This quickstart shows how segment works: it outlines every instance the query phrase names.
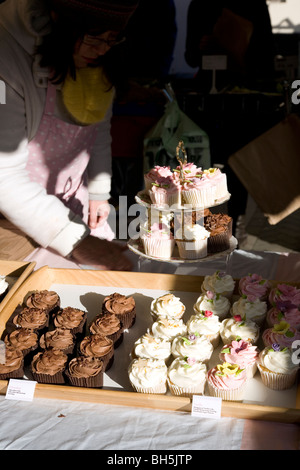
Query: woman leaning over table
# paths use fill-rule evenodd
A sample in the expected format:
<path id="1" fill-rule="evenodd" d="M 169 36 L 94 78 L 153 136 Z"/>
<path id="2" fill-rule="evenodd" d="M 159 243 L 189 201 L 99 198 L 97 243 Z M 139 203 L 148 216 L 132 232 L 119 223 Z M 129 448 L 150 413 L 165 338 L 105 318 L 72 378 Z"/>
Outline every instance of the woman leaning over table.
<path id="1" fill-rule="evenodd" d="M 132 266 L 124 253 L 124 248 L 112 241 L 113 234 L 108 224 L 111 170 L 111 148 L 110 121 L 115 90 L 119 74 L 113 51 L 123 39 L 122 33 L 139 0 L 6 0 L 0 7 L 0 81 L 5 84 L 5 104 L 0 105 L 0 214 L 14 227 L 18 229 L 38 247 L 63 259 L 69 259 L 80 265 L 87 265 L 102 269 L 129 270 Z"/>

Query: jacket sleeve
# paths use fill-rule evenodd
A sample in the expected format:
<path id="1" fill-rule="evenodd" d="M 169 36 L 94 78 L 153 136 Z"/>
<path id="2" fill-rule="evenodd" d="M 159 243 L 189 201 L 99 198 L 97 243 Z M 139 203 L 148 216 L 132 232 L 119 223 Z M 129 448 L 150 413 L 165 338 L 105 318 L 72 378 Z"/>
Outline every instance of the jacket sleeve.
<path id="1" fill-rule="evenodd" d="M 111 105 L 106 114 L 105 118 L 98 124 L 98 131 L 88 167 L 88 184 L 89 198 L 92 200 L 108 200 L 110 197 L 112 170 L 112 157 L 111 146 L 112 142 L 111 133 L 112 105 Z"/>
<path id="2" fill-rule="evenodd" d="M 69 210 L 64 205 L 57 197 L 47 194 L 45 189 L 41 185 L 30 181 L 26 168 L 28 157 L 28 144 L 26 124 L 25 102 L 23 97 L 7 84 L 5 85 L 6 103 L 0 105 L 0 212 L 15 225 L 44 248 L 51 248 L 63 256 L 67 256 L 77 244 L 81 240 L 91 232 L 81 219 Z"/>

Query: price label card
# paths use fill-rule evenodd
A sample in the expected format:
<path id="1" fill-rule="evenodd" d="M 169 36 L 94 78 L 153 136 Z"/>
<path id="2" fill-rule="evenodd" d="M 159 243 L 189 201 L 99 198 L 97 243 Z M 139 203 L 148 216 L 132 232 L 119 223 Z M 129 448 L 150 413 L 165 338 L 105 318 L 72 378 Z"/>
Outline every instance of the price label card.
<path id="1" fill-rule="evenodd" d="M 28 380 L 24 380 L 10 379 L 5 397 L 6 399 L 24 401 L 32 401 L 33 399 L 35 388 L 37 382 Z"/>
<path id="2" fill-rule="evenodd" d="M 197 395 L 193 395 L 192 408 L 191 414 L 196 417 L 200 417 L 214 419 L 221 419 L 221 411 L 222 399 L 218 397 L 203 396 Z"/>
<path id="3" fill-rule="evenodd" d="M 206 55 L 202 57 L 202 69 L 205 70 L 226 70 L 227 68 L 227 56 L 225 55 Z"/>

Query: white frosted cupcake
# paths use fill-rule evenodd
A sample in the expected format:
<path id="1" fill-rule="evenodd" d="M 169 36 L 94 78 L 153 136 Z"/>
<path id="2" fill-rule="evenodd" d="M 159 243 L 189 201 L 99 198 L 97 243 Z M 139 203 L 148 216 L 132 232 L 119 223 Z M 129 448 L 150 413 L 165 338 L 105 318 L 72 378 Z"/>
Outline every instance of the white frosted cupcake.
<path id="1" fill-rule="evenodd" d="M 6 294 L 7 294 L 9 289 L 9 285 L 7 281 L 6 280 L 6 276 L 2 275 L 0 275 L 0 303 L 4 298 Z"/>
<path id="2" fill-rule="evenodd" d="M 262 301 L 258 298 L 243 295 L 243 296 L 233 303 L 231 309 L 231 315 L 233 316 L 240 315 L 243 319 L 247 321 L 249 320 L 254 321 L 257 325 L 261 327 L 266 317 L 267 309 L 267 303 L 264 301 Z"/>
<path id="3" fill-rule="evenodd" d="M 171 355 L 171 343 L 169 339 L 154 336 L 148 332 L 147 332 L 136 341 L 133 348 L 132 355 L 133 359 L 138 357 L 143 358 L 149 358 L 158 359 L 166 361 Z"/>
<path id="4" fill-rule="evenodd" d="M 234 317 L 225 319 L 221 322 L 220 333 L 221 338 L 224 344 L 230 343 L 234 340 L 240 339 L 256 344 L 259 338 L 260 329 L 258 325 L 254 322 L 250 320 L 246 321 L 242 320 L 240 316 L 236 316 Z"/>
<path id="5" fill-rule="evenodd" d="M 178 249 L 180 257 L 184 259 L 198 259 L 203 258 L 207 256 L 207 241 L 210 235 L 210 233 L 202 226 L 198 224 L 192 225 L 185 225 L 184 227 L 177 230 L 175 235 L 175 239 Z"/>
<path id="6" fill-rule="evenodd" d="M 213 314 L 218 316 L 220 321 L 224 320 L 228 315 L 230 311 L 231 304 L 228 298 L 220 294 L 216 293 L 212 291 L 207 291 L 206 293 L 198 297 L 193 307 L 194 313 L 197 314 L 207 310 L 212 312 Z"/>
<path id="7" fill-rule="evenodd" d="M 172 395 L 181 396 L 192 397 L 193 394 L 203 395 L 206 381 L 206 374 L 207 370 L 205 364 L 191 357 L 177 357 L 171 364 L 168 369 L 168 378 L 167 380 L 170 391 Z"/>
<path id="8" fill-rule="evenodd" d="M 174 294 L 169 293 L 159 297 L 155 299 L 151 302 L 150 313 L 155 321 L 158 317 L 166 317 L 178 320 L 182 318 L 184 314 L 186 309 L 184 305 L 181 301 L 180 298 L 175 296 Z"/>
<path id="9" fill-rule="evenodd" d="M 167 389 L 167 368 L 165 361 L 156 359 L 137 358 L 132 361 L 129 366 L 128 372 L 131 385 L 136 392 L 143 393 L 158 394 L 162 394 L 166 393 Z"/>
<path id="10" fill-rule="evenodd" d="M 161 223 L 154 223 L 148 231 L 147 226 L 141 226 L 141 231 L 140 238 L 143 245 L 144 251 L 146 255 L 156 257 L 154 258 L 170 259 L 172 255 L 175 245 L 175 241 L 169 227 Z"/>
<path id="11" fill-rule="evenodd" d="M 207 378 L 207 382 L 210 396 L 220 397 L 224 400 L 229 401 L 242 401 L 243 399 L 247 383 L 247 376 L 245 370 L 242 369 L 236 364 L 225 363 L 216 366 L 208 371 Z"/>
<path id="12" fill-rule="evenodd" d="M 207 338 L 211 343 L 214 349 L 218 346 L 220 337 L 220 330 L 221 324 L 217 315 L 214 315 L 211 311 L 207 310 L 196 315 L 192 315 L 186 324 L 187 324 L 188 333 L 191 334 L 198 333 L 199 335 L 203 335 L 207 337 Z"/>
<path id="13" fill-rule="evenodd" d="M 184 335 L 175 337 L 172 342 L 171 351 L 173 358 L 182 357 L 192 357 L 196 359 L 201 362 L 207 363 L 211 357 L 213 351 L 213 347 L 211 343 L 205 336 L 195 333 L 184 336 Z"/>
<path id="14" fill-rule="evenodd" d="M 232 276 L 221 271 L 217 271 L 211 275 L 206 275 L 201 286 L 201 289 L 204 294 L 208 291 L 214 292 L 226 297 L 230 300 L 232 296 L 235 286 L 235 282 L 232 277 Z"/>
<path id="15" fill-rule="evenodd" d="M 172 341 L 175 337 L 179 335 L 183 335 L 187 333 L 187 328 L 185 324 L 181 318 L 179 320 L 166 317 L 158 317 L 156 321 L 151 325 L 150 332 L 156 337 L 160 337 L 168 339 Z"/>
<path id="16" fill-rule="evenodd" d="M 281 348 L 279 344 L 275 343 L 270 347 L 268 347 L 262 350 L 259 356 L 258 368 L 261 375 L 261 378 L 264 385 L 274 390 L 283 390 L 291 388 L 295 383 L 299 367 L 299 365 L 293 362 L 292 351 L 288 348 Z"/>
<path id="17" fill-rule="evenodd" d="M 256 346 L 251 344 L 252 343 L 242 340 L 237 341 L 233 341 L 229 344 L 224 346 L 221 350 L 219 356 L 221 362 L 226 362 L 232 364 L 236 364 L 242 369 L 246 369 L 247 378 L 252 378 L 255 374 L 257 370 L 257 363 L 259 352 Z"/>

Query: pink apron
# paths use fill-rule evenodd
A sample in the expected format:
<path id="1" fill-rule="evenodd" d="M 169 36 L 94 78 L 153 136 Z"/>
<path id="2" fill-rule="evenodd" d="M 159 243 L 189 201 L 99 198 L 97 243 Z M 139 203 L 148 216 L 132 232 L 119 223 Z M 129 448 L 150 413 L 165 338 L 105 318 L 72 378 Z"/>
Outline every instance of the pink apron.
<path id="1" fill-rule="evenodd" d="M 56 88 L 49 81 L 45 108 L 38 131 L 33 140 L 28 145 L 29 153 L 27 170 L 31 180 L 39 183 L 46 189 L 48 194 L 55 195 L 70 209 L 88 223 L 89 198 L 87 184 L 87 167 L 98 130 L 98 124 L 86 126 L 81 126 L 67 123 L 55 117 L 54 113 L 56 97 Z M 25 260 L 37 262 L 41 265 L 46 264 L 53 267 L 71 267 L 74 263 L 50 252 L 42 248 L 38 248 Z M 110 240 L 114 239 L 114 234 L 107 222 L 100 227 L 90 231 L 93 235 Z M 39 259 L 42 255 L 42 261 L 39 263 Z"/>

